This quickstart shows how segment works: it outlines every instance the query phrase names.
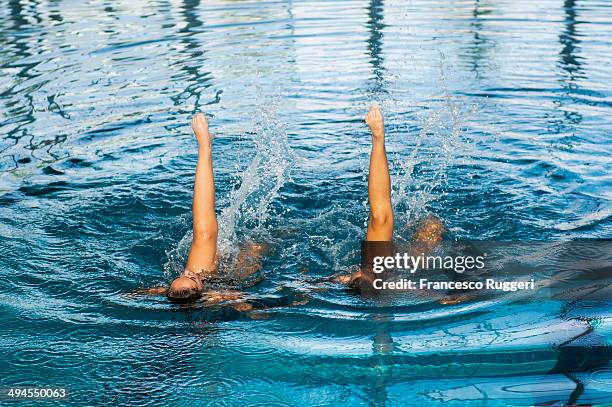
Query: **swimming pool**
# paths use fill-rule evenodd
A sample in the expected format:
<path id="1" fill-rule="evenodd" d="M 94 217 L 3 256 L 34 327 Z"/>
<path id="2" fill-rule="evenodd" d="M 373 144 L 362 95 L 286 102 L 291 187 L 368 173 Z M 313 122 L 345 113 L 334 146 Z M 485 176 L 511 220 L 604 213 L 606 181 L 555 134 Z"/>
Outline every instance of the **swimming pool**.
<path id="1" fill-rule="evenodd" d="M 367 215 L 367 173 L 369 137 L 362 119 L 370 103 L 378 100 L 386 114 L 397 236 L 400 241 L 426 212 L 443 217 L 453 238 L 483 240 L 559 240 L 612 237 L 611 177 L 612 93 L 610 74 L 612 62 L 612 9 L 606 1 L 294 1 L 14 1 L 0 6 L 0 227 L 1 387 L 21 385 L 67 387 L 70 405 L 395 405 L 532 405 L 536 403 L 610 405 L 610 366 L 556 369 L 561 352 L 555 345 L 583 332 L 588 320 L 600 342 L 576 343 L 576 353 L 605 347 L 612 336 L 608 301 L 568 311 L 566 301 L 477 300 L 446 307 L 435 302 L 382 303 L 350 295 L 335 285 L 313 283 L 357 263 Z M 221 245 L 227 249 L 248 237 L 272 241 L 272 253 L 264 262 L 265 280 L 247 291 L 256 299 L 278 305 L 251 316 L 223 308 L 179 307 L 162 298 L 131 295 L 136 288 L 165 284 L 180 271 L 189 241 L 191 194 L 197 146 L 189 128 L 190 116 L 199 110 L 208 113 L 213 134 Z"/>

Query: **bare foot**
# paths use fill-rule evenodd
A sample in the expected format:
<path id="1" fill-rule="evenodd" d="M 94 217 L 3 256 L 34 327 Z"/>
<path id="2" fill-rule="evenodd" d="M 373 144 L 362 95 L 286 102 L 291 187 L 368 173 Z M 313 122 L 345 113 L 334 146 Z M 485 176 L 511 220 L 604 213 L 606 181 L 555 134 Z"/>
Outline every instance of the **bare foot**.
<path id="1" fill-rule="evenodd" d="M 377 104 L 373 104 L 370 109 L 365 118 L 365 120 L 371 131 L 372 135 L 373 143 L 379 142 L 384 143 L 384 119 L 381 110 Z"/>
<path id="2" fill-rule="evenodd" d="M 192 119 L 192 127 L 199 145 L 199 147 L 210 148 L 211 144 L 211 137 L 208 126 L 208 122 L 204 114 L 198 112 Z"/>

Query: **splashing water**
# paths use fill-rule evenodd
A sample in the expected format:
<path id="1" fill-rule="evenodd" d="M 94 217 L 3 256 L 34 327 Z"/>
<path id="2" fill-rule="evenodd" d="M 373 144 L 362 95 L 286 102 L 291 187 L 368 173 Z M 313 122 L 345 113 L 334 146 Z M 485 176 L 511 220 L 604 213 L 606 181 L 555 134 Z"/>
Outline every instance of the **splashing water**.
<path id="1" fill-rule="evenodd" d="M 420 124 L 418 134 L 409 154 L 402 153 L 393 156 L 392 169 L 392 197 L 396 222 L 395 238 L 401 241 L 406 240 L 410 230 L 424 216 L 432 202 L 440 199 L 445 195 L 444 186 L 448 178 L 448 171 L 462 150 L 462 140 L 464 123 L 469 113 L 462 102 L 456 97 L 451 97 L 448 90 L 443 54 L 440 63 L 440 74 L 439 79 L 442 96 L 432 97 L 432 102 L 416 115 Z M 402 144 L 410 135 L 410 129 L 401 124 L 398 129 L 402 134 Z M 392 123 L 397 119 L 393 116 Z M 409 140 L 405 144 L 412 144 Z"/>
<path id="2" fill-rule="evenodd" d="M 609 71 L 609 10 L 603 2 L 458 2 L 454 1 L 290 2 L 132 2 L 90 1 L 83 5 L 15 0 L 0 8 L 2 53 L 0 86 L 0 298 L 3 314 L 0 373 L 4 386 L 68 387 L 71 404 L 150 406 L 187 404 L 208 405 L 420 405 L 610 405 L 609 343 L 612 337 L 610 304 L 496 295 L 443 306 L 434 297 L 396 296 L 378 301 L 351 295 L 327 278 L 359 262 L 359 243 L 365 233 L 369 136 L 362 117 L 372 100 L 381 102 L 386 120 L 398 239 L 410 237 L 409 228 L 428 211 L 441 217 L 457 239 L 544 239 L 611 238 L 609 136 L 612 132 Z M 130 295 L 137 288 L 165 283 L 182 271 L 191 240 L 190 207 L 196 145 L 186 126 L 195 110 L 212 116 L 221 252 L 233 254 L 244 241 L 270 238 L 272 249 L 263 262 L 264 282 L 242 291 L 259 307 L 253 312 L 238 312 L 232 303 L 210 307 L 178 307 L 162 297 Z M 219 284 L 236 287 L 225 274 Z M 300 293 L 312 301 L 293 303 Z M 516 260 L 500 252 L 500 262 Z"/>
<path id="3" fill-rule="evenodd" d="M 264 228 L 270 215 L 270 206 L 280 189 L 286 181 L 290 167 L 291 151 L 287 142 L 287 135 L 285 127 L 278 119 L 275 104 L 271 103 L 262 103 L 268 108 L 259 110 L 250 127 L 254 129 L 252 139 L 256 148 L 255 156 L 250 164 L 244 172 L 240 181 L 240 187 L 232 192 L 229 197 L 230 204 L 222 211 L 219 217 L 219 249 L 225 252 L 235 252 L 239 239 L 236 232 L 241 232 L 250 237 L 254 235 L 265 234 Z"/>

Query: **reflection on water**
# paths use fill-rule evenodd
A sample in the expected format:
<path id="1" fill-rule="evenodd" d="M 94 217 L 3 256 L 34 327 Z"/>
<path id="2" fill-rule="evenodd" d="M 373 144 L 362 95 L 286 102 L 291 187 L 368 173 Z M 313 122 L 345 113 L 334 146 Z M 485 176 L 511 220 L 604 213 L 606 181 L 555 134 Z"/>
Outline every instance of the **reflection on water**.
<path id="1" fill-rule="evenodd" d="M 490 62 L 487 55 L 490 50 L 495 47 L 495 43 L 488 37 L 484 24 L 485 18 L 494 12 L 490 8 L 494 4 L 482 4 L 480 0 L 476 0 L 473 4 L 472 16 L 473 20 L 470 24 L 471 35 L 473 37 L 471 42 L 459 56 L 465 58 L 471 69 L 477 77 L 482 74 L 486 74 L 486 69 L 482 69 L 481 65 L 485 65 Z"/>
<path id="2" fill-rule="evenodd" d="M 23 384 L 67 386 L 73 404 L 170 405 L 457 405 L 610 404 L 609 320 L 606 301 L 578 301 L 564 297 L 543 299 L 483 298 L 445 307 L 432 299 L 402 296 L 387 304 L 349 294 L 324 279 L 358 262 L 367 211 L 366 177 L 369 137 L 361 120 L 369 103 L 379 100 L 386 114 L 398 240 L 406 240 L 420 217 L 432 211 L 445 220 L 452 238 L 504 240 L 611 238 L 609 136 L 612 132 L 609 74 L 611 26 L 606 2 L 581 0 L 432 2 L 387 0 L 322 2 L 197 1 L 87 2 L 10 0 L 0 7 L 0 298 L 4 325 L 0 336 L 2 385 Z M 265 280 L 245 294 L 254 311 L 242 312 L 231 304 L 186 308 L 128 293 L 139 287 L 165 283 L 180 271 L 189 239 L 191 195 L 196 147 L 188 127 L 191 114 L 203 110 L 211 117 L 222 247 L 228 253 L 246 239 L 267 240 L 273 248 L 264 265 Z"/>
<path id="3" fill-rule="evenodd" d="M 559 36 L 559 41 L 562 45 L 562 49 L 560 53 L 560 64 L 563 69 L 569 76 L 570 85 L 581 72 L 581 68 L 579 52 L 580 42 L 576 28 L 577 24 L 578 24 L 577 19 L 576 4 L 575 0 L 566 0 L 563 5 L 565 18 L 564 19 L 565 28 Z"/>
<path id="4" fill-rule="evenodd" d="M 373 71 L 373 78 L 376 84 L 372 92 L 374 94 L 378 93 L 383 85 L 384 77 L 384 60 L 382 47 L 383 41 L 383 31 L 384 27 L 383 18 L 384 0 L 371 0 L 369 6 L 368 15 L 369 19 L 367 23 L 370 30 L 370 34 L 368 40 L 368 49 L 370 56 L 370 61 Z"/>

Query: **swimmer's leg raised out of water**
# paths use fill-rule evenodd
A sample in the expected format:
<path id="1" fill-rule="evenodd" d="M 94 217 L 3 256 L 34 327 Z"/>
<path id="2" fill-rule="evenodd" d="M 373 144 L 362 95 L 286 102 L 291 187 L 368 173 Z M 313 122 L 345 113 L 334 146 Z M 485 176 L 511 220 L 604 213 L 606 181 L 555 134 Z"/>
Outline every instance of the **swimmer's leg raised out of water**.
<path id="1" fill-rule="evenodd" d="M 242 295 L 241 293 L 204 290 L 204 279 L 208 276 L 217 272 L 217 241 L 218 227 L 215 210 L 215 187 L 213 174 L 211 136 L 208 129 L 208 123 L 204 115 L 198 114 L 192 119 L 192 125 L 198 144 L 198 158 L 195 177 L 193 200 L 193 240 L 183 274 L 174 280 L 169 287 L 156 287 L 136 290 L 138 294 L 166 295 L 173 301 L 182 302 L 204 297 L 204 304 L 214 304 L 222 300 L 235 300 L 236 295 Z M 234 277 L 241 279 L 249 276 L 261 270 L 263 258 L 268 250 L 268 245 L 259 243 L 249 242 L 242 246 L 234 266 L 236 270 Z"/>
<path id="2" fill-rule="evenodd" d="M 384 119 L 379 107 L 375 104 L 370 109 L 365 118 L 365 120 L 370 129 L 372 138 L 372 147 L 370 157 L 370 161 L 368 181 L 368 193 L 370 209 L 368 225 L 366 237 L 367 241 L 392 241 L 394 219 L 391 198 L 391 184 L 385 146 L 385 140 Z"/>
<path id="3" fill-rule="evenodd" d="M 377 104 L 373 104 L 366 116 L 365 121 L 370 128 L 372 143 L 368 180 L 368 193 L 370 209 L 366 237 L 366 241 L 383 241 L 388 242 L 392 240 L 394 220 L 391 199 L 391 184 L 385 146 L 384 118 Z M 336 281 L 352 286 L 366 277 L 364 271 L 358 271 L 351 276 L 337 276 Z"/>
<path id="4" fill-rule="evenodd" d="M 215 272 L 217 244 L 218 225 L 215 210 L 215 190 L 212 160 L 212 142 L 207 120 L 201 113 L 194 116 L 192 120 L 192 127 L 198 142 L 198 158 L 195 176 L 192 212 L 193 210 L 193 239 L 183 274 L 173 281 L 167 293 L 171 299 L 189 299 L 195 297 L 202 292 L 203 288 L 202 278 Z"/>
<path id="5" fill-rule="evenodd" d="M 372 148 L 370 158 L 370 166 L 368 180 L 368 191 L 370 210 L 366 241 L 380 241 L 391 242 L 393 237 L 394 217 L 391 199 L 391 187 L 388 163 L 386 155 L 384 121 L 382 113 L 377 105 L 373 105 L 366 116 L 365 120 L 370 129 L 372 138 Z M 430 215 L 420 223 L 412 240 L 414 247 L 419 253 L 428 252 L 441 242 L 444 229 L 443 223 L 437 218 Z M 336 276 L 333 281 L 346 284 L 350 287 L 355 288 L 368 283 L 372 276 L 361 269 L 350 276 Z"/>
<path id="6" fill-rule="evenodd" d="M 370 109 L 365 119 L 371 131 L 372 141 L 368 182 L 368 192 L 370 208 L 368 227 L 366 237 L 366 241 L 392 241 L 394 222 L 394 217 L 391 199 L 391 183 L 385 147 L 385 140 L 384 119 L 379 107 L 375 104 Z M 424 246 L 424 251 L 429 251 L 441 242 L 445 228 L 443 221 L 432 215 L 428 215 L 419 224 L 415 233 L 412 238 L 412 242 L 416 245 Z"/>

